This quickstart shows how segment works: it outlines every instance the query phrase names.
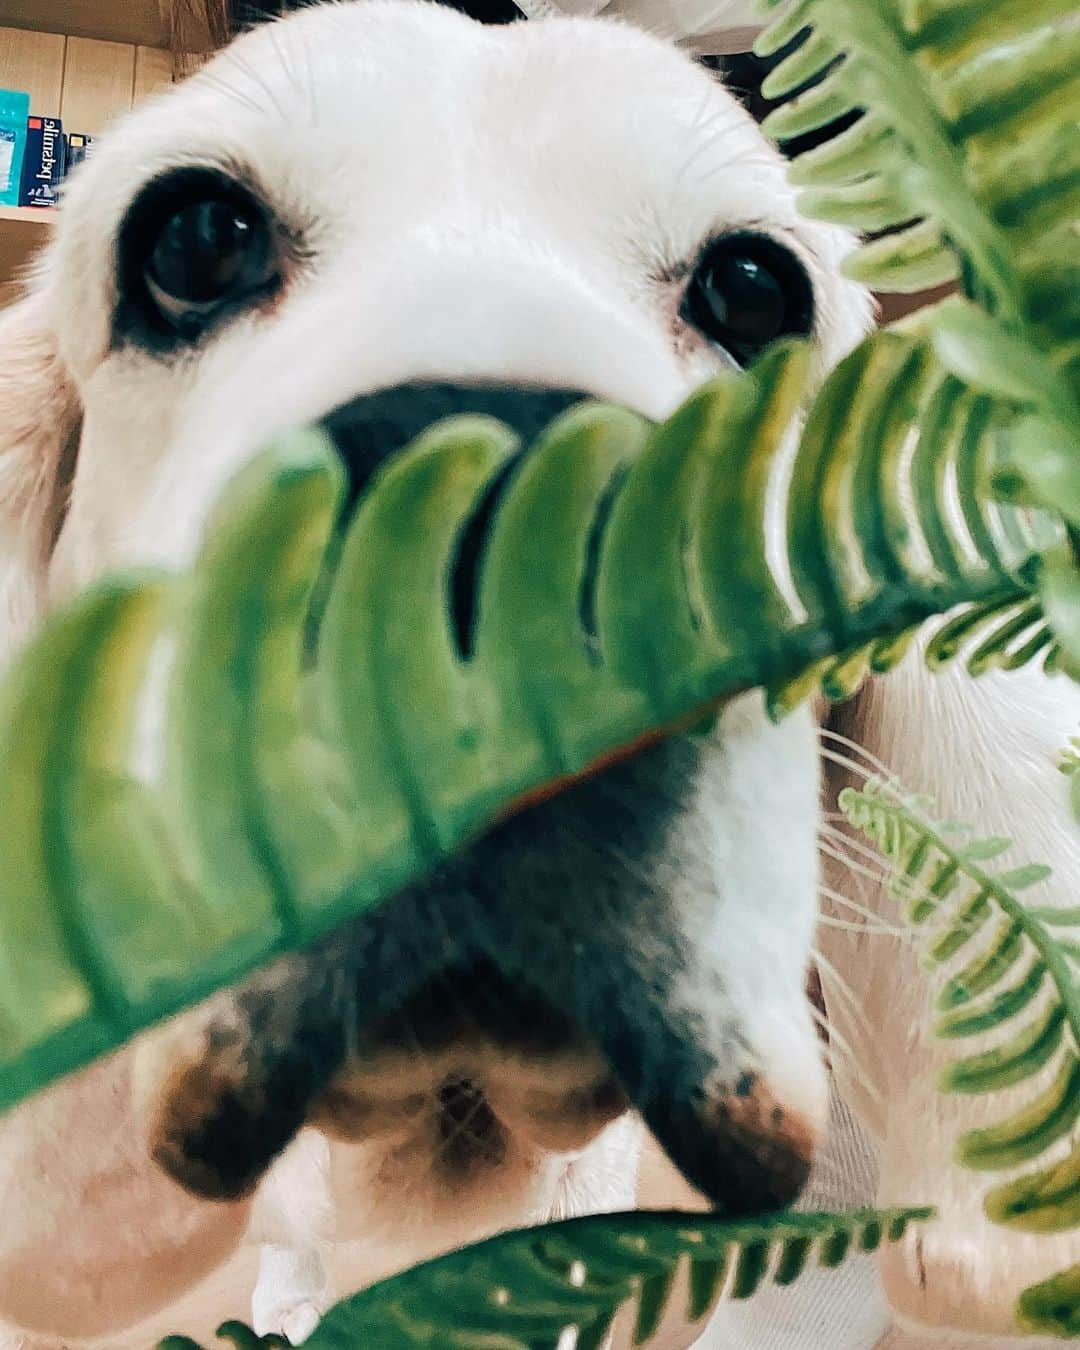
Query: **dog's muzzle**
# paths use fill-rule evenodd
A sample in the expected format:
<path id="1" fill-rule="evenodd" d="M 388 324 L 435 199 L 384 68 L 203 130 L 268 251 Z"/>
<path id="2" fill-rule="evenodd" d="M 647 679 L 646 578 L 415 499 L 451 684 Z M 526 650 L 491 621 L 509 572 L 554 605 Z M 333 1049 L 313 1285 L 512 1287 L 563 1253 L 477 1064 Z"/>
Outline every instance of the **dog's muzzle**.
<path id="1" fill-rule="evenodd" d="M 176 1179 L 209 1198 L 234 1198 L 252 1190 L 270 1163 L 305 1123 L 334 1117 L 340 1132 L 356 1139 L 372 1128 L 365 1099 L 347 1086 L 362 1068 L 396 1052 L 441 1055 L 457 1043 L 542 1065 L 552 1057 L 576 1055 L 592 1074 L 575 1097 L 575 1110 L 591 1131 L 631 1104 L 688 1180 L 730 1215 L 761 1213 L 791 1202 L 806 1179 L 816 1139 L 814 1126 L 793 1103 L 776 1099 L 733 1023 L 705 1024 L 679 991 L 702 974 L 675 919 L 662 881 L 687 865 L 676 824 L 692 812 L 703 750 L 693 738 L 674 737 L 509 817 L 404 890 L 325 939 L 256 976 L 169 1078 L 153 1132 L 155 1156 Z M 468 659 L 479 560 L 498 505 L 498 488 L 555 417 L 589 396 L 571 390 L 454 383 L 411 383 L 375 391 L 337 408 L 322 421 L 347 469 L 352 508 L 382 468 L 439 420 L 462 415 L 493 417 L 513 431 L 521 447 L 467 523 L 455 555 L 449 596 L 462 654 Z M 444 1123 L 457 1140 L 461 1115 L 494 1121 L 501 1104 L 466 1056 L 433 1092 Z"/>

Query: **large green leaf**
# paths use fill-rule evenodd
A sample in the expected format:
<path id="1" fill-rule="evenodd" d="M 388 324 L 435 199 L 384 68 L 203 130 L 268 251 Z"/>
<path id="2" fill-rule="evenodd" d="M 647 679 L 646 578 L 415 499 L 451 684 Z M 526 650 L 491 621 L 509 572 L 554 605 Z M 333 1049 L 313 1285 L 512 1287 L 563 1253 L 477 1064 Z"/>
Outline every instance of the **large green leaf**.
<path id="1" fill-rule="evenodd" d="M 306 1345 L 309 1350 L 413 1350 L 430 1346 L 514 1350 L 557 1346 L 563 1333 L 574 1328 L 578 1350 L 601 1346 L 619 1310 L 636 1303 L 635 1345 L 651 1339 L 671 1299 L 676 1273 L 685 1265 L 689 1288 L 684 1313 L 691 1322 L 701 1322 L 724 1291 L 733 1299 L 749 1299 L 766 1280 L 790 1286 L 812 1261 L 831 1269 L 852 1253 L 875 1251 L 881 1243 L 900 1241 L 910 1223 L 931 1217 L 927 1209 L 853 1211 L 843 1215 L 787 1213 L 739 1223 L 684 1213 L 639 1213 L 579 1219 L 508 1233 L 411 1269 L 342 1301 L 329 1311 Z M 240 1350 L 251 1350 L 275 1343 L 271 1338 L 260 1339 L 240 1323 L 228 1323 L 218 1333 Z M 201 1350 L 187 1337 L 170 1337 L 158 1350 Z"/>
<path id="2" fill-rule="evenodd" d="M 770 98 L 790 96 L 812 78 L 820 81 L 773 112 L 765 128 L 780 137 L 796 136 L 854 112 L 862 114 L 850 129 L 796 160 L 793 177 L 804 186 L 801 209 L 868 232 L 892 231 L 864 245 L 849 265 L 852 273 L 882 290 L 916 290 L 958 277 L 968 295 L 1005 327 L 1068 368 L 1077 336 L 1076 271 L 1080 256 L 1075 228 L 1080 182 L 1080 41 L 1073 0 L 1044 0 L 1032 5 L 996 0 L 768 0 L 775 18 L 758 43 L 759 53 L 776 52 L 806 26 L 812 35 L 773 71 L 762 91 Z"/>
<path id="3" fill-rule="evenodd" d="M 304 650 L 312 595 L 323 568 L 342 486 L 335 451 L 318 430 L 290 436 L 248 468 L 224 496 L 191 577 L 108 582 L 53 619 L 16 662 L 0 692 L 0 946 L 9 976 L 0 989 L 0 1102 L 8 1103 L 388 894 L 527 797 L 701 715 L 741 689 L 767 684 L 781 709 L 809 691 L 808 669 L 839 695 L 896 658 L 912 625 L 960 603 L 979 602 L 968 623 L 1006 615 L 981 648 L 983 664 L 1053 647 L 1047 631 L 1034 645 L 1010 615 L 1030 601 L 1024 569 L 1037 539 L 1020 513 L 980 493 L 998 424 L 998 407 L 946 374 L 920 338 L 885 332 L 859 349 L 836 369 L 810 411 L 788 479 L 781 558 L 768 539 L 769 498 L 805 392 L 805 350 L 777 348 L 748 375 L 725 377 L 702 389 L 662 428 L 615 409 L 586 404 L 564 416 L 517 461 L 513 436 L 493 420 L 463 418 L 434 427 L 392 459 L 361 501 L 340 548 L 314 656 Z M 140 688 L 152 653 L 165 639 L 175 654 L 163 706 L 163 768 L 150 785 L 129 764 Z M 496 493 L 493 523 L 476 571 L 473 632 L 460 633 L 449 602 L 458 548 L 476 509 Z"/>
<path id="4" fill-rule="evenodd" d="M 967 389 L 994 401 L 996 452 L 983 488 L 1025 505 L 1048 507 L 1071 525 L 1068 544 L 1030 574 L 1050 626 L 1063 646 L 1050 663 L 1080 674 L 1080 579 L 1075 542 L 1080 519 L 1080 35 L 1073 0 L 873 0 L 764 0 L 773 19 L 756 46 L 763 55 L 777 52 L 802 32 L 805 39 L 773 70 L 762 92 L 786 101 L 765 121 L 766 130 L 787 138 L 826 127 L 837 118 L 854 119 L 845 131 L 795 159 L 791 177 L 802 186 L 800 209 L 871 235 L 848 261 L 849 273 L 884 291 L 913 291 L 955 280 L 966 299 L 948 299 L 917 320 L 942 365 Z M 1017 613 L 1005 616 L 1006 666 L 1028 660 L 1040 616 L 1035 609 L 1026 633 Z M 976 664 L 1002 660 L 1000 643 L 983 643 Z"/>

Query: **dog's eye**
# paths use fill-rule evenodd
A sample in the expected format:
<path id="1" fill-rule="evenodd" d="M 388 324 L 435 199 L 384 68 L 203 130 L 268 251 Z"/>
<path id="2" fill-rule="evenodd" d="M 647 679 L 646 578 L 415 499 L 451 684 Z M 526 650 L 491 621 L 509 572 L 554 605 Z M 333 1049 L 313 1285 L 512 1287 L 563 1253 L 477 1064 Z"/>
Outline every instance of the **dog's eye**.
<path id="1" fill-rule="evenodd" d="M 155 301 L 167 316 L 177 321 L 212 312 L 224 303 L 247 297 L 263 287 L 271 276 L 271 246 L 265 221 L 256 207 L 219 198 L 185 205 L 166 221 L 146 262 L 145 279 Z"/>
<path id="2" fill-rule="evenodd" d="M 241 186 L 215 171 L 194 169 L 170 174 L 150 185 L 132 207 L 120 236 L 121 327 L 143 340 L 173 345 L 198 339 L 217 319 L 257 302 L 274 290 L 280 280 L 280 264 L 272 221 L 265 207 Z"/>
<path id="3" fill-rule="evenodd" d="M 725 350 L 739 363 L 745 365 L 779 337 L 810 334 L 813 323 L 813 297 L 811 285 L 801 263 L 790 250 L 769 237 L 739 233 L 719 237 L 709 244 L 698 261 L 687 288 L 682 307 L 683 319 Z"/>
<path id="4" fill-rule="evenodd" d="M 197 330 L 223 307 L 250 300 L 266 287 L 274 276 L 271 238 L 265 217 L 256 205 L 223 198 L 213 198 L 184 205 L 166 220 L 146 261 L 144 276 L 150 296 L 163 316 L 179 330 Z"/>

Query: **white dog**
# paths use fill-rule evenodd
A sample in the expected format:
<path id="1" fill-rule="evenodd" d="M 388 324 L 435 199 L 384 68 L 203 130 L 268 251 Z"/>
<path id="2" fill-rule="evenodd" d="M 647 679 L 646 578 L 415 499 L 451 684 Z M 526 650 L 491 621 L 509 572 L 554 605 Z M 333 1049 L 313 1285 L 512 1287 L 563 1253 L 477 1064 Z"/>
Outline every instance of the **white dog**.
<path id="1" fill-rule="evenodd" d="M 830 364 L 869 326 L 867 297 L 838 275 L 846 237 L 797 217 L 782 163 L 740 107 L 706 72 L 662 43 L 610 22 L 555 20 L 491 30 L 429 4 L 374 1 L 318 7 L 245 37 L 196 77 L 117 126 L 72 184 L 57 232 L 23 302 L 0 318 L 0 651 L 10 652 L 46 610 L 107 569 L 136 560 L 186 565 L 221 486 L 277 430 L 327 418 L 357 483 L 439 413 L 495 410 L 526 435 L 583 393 L 665 416 L 703 379 L 786 333 L 811 333 Z M 207 1337 L 223 1317 L 244 1317 L 262 1243 L 254 1313 L 258 1328 L 304 1338 L 332 1295 L 506 1226 L 634 1204 L 642 1138 L 658 1145 L 695 1188 L 735 1214 L 785 1204 L 799 1192 L 824 1121 L 827 1090 L 804 984 L 817 906 L 818 751 L 808 712 L 772 728 L 752 697 L 732 707 L 711 743 L 678 740 L 518 818 L 363 921 L 16 1110 L 0 1123 L 0 1317 L 38 1350 L 76 1343 L 142 1349 L 168 1330 Z M 1043 745 L 1069 730 L 1077 705 L 1042 682 L 935 688 L 914 667 L 863 702 L 866 742 L 895 757 L 909 717 L 927 748 L 904 756 L 919 785 L 949 793 L 954 741 L 967 735 L 1007 765 L 1011 737 Z M 885 963 L 863 962 L 867 1001 L 887 988 L 879 1021 L 889 1073 L 916 1073 L 921 996 L 904 954 L 879 947 Z M 1055 778 L 1049 760 L 1006 823 L 1033 851 L 1080 876 L 1074 846 L 1044 835 Z M 985 805 L 972 789 L 959 806 L 978 819 Z M 902 1302 L 906 1267 L 899 1257 L 891 1285 Z"/>

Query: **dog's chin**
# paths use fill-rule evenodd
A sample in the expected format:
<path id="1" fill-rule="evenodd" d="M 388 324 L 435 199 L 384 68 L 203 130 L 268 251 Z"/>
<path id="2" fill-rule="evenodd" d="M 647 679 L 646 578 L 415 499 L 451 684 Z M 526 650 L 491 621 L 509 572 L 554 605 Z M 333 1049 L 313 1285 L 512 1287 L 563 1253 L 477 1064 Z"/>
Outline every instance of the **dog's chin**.
<path id="1" fill-rule="evenodd" d="M 360 1035 L 363 1044 L 315 1105 L 311 1121 L 334 1142 L 332 1172 L 342 1236 L 367 1242 L 377 1234 L 381 1275 L 503 1230 L 575 1214 L 631 1207 L 635 1193 L 634 1141 L 639 1128 L 609 1065 L 583 1033 L 542 998 L 499 981 L 490 970 L 449 970 L 432 979 L 394 1014 Z M 619 1157 L 618 1167 L 588 1165 L 588 1160 L 613 1152 Z"/>
<path id="2" fill-rule="evenodd" d="M 411 1244 L 425 1239 L 416 1226 L 429 1225 L 432 1251 L 505 1227 L 555 1217 L 571 1166 L 630 1105 L 605 1061 L 563 1016 L 535 996 L 500 999 L 498 985 L 473 972 L 449 972 L 432 981 L 397 1013 L 363 1036 L 366 1043 L 316 1103 L 311 1122 L 340 1144 L 338 1168 L 352 1169 L 350 1194 L 362 1193 L 373 1210 L 367 1221 L 397 1231 L 403 1219 Z M 409 1215 L 401 1214 L 401 1196 L 409 1196 Z"/>
<path id="3" fill-rule="evenodd" d="M 600 1059 L 585 1055 L 533 1062 L 501 1055 L 481 1046 L 465 1047 L 422 1064 L 387 1061 L 348 1071 L 327 1090 L 313 1113 L 312 1122 L 335 1139 L 376 1144 L 402 1157 L 428 1157 L 431 1171 L 451 1188 L 501 1165 L 513 1150 L 574 1155 L 589 1145 L 605 1127 L 629 1107 L 624 1094 Z"/>
<path id="4" fill-rule="evenodd" d="M 359 1194 L 367 1210 L 360 1225 L 365 1232 L 382 1231 L 395 1243 L 407 1242 L 413 1261 L 418 1242 L 429 1255 L 506 1227 L 548 1220 L 575 1206 L 565 1198 L 575 1163 L 628 1108 L 626 1098 L 598 1057 L 570 1055 L 540 1061 L 501 1055 L 476 1047 L 471 1054 L 463 1046 L 458 1053 L 427 1063 L 418 1075 L 416 1062 L 386 1062 L 342 1075 L 319 1104 L 312 1121 L 335 1142 L 335 1184 L 355 1202 Z"/>
<path id="5" fill-rule="evenodd" d="M 427 1211 L 466 1205 L 474 1217 L 482 1195 L 503 1193 L 503 1205 L 514 1191 L 525 1206 L 538 1183 L 558 1174 L 631 1105 L 607 1062 L 568 1017 L 535 992 L 501 977 L 487 963 L 438 971 L 383 1017 L 352 1024 L 345 1061 L 311 1102 L 305 1121 L 348 1149 L 374 1192 L 401 1187 L 407 1194 L 423 1193 Z M 249 1085 L 252 1067 L 251 1049 L 232 1044 L 221 1019 L 181 1052 L 182 1066 L 168 1074 L 163 1113 L 154 1132 L 158 1161 L 187 1188 L 211 1198 L 229 1198 L 219 1169 L 210 1162 L 241 1147 L 240 1135 L 208 1149 L 208 1127 L 215 1115 L 227 1132 L 237 1117 L 226 1105 Z"/>
<path id="6" fill-rule="evenodd" d="M 334 1136 L 355 1141 L 380 1139 L 405 1151 L 430 1153 L 433 1172 L 451 1184 L 500 1165 L 514 1147 L 544 1153 L 573 1153 L 583 1148 L 629 1105 L 610 1067 L 571 1018 L 534 990 L 502 976 L 487 962 L 446 969 L 428 978 L 389 1015 L 357 1026 L 351 1055 L 314 1108 L 314 1122 Z"/>
<path id="7" fill-rule="evenodd" d="M 226 1005 L 168 1065 L 151 1127 L 154 1156 L 176 1180 L 206 1199 L 230 1200 L 249 1194 L 298 1129 L 310 1124 L 343 1145 L 371 1198 L 410 1194 L 437 1227 L 461 1217 L 472 1234 L 541 1215 L 553 1207 L 553 1186 L 619 1117 L 634 1109 L 689 1182 L 732 1215 L 765 1212 L 790 1202 L 806 1178 L 814 1132 L 802 1116 L 773 1099 L 767 1085 L 748 1072 L 732 1088 L 718 1075 L 687 1091 L 668 1061 L 700 1053 L 691 1040 L 656 1043 L 647 1026 L 605 1044 L 588 1020 L 581 1020 L 520 976 L 511 979 L 488 960 L 437 966 L 406 992 L 360 1000 L 356 980 L 341 1005 L 329 994 L 335 985 L 318 954 L 284 961 L 280 973 Z M 633 1004 L 624 989 L 603 1002 Z M 297 962 L 307 978 L 289 973 Z"/>

